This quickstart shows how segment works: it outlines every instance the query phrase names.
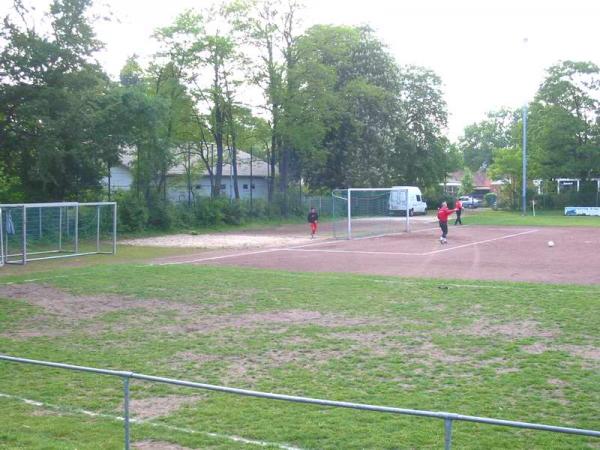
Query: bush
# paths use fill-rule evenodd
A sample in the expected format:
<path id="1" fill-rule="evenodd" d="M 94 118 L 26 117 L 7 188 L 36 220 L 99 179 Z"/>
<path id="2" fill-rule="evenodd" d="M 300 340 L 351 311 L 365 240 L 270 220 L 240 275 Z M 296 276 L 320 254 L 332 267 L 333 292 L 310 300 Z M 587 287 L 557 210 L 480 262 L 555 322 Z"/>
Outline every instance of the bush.
<path id="1" fill-rule="evenodd" d="M 118 204 L 118 213 L 119 229 L 128 232 L 135 232 L 144 230 L 147 226 L 148 222 L 149 214 L 148 210 L 140 199 L 132 192 L 118 192 L 115 196 L 115 200 Z"/>
<path id="2" fill-rule="evenodd" d="M 223 223 L 224 219 L 223 208 L 224 203 L 228 200 L 220 199 L 203 198 L 196 201 L 194 207 L 194 211 L 197 225 L 208 227 L 214 226 Z"/>
<path id="3" fill-rule="evenodd" d="M 488 193 L 484 195 L 484 198 L 486 206 L 491 207 L 496 207 L 497 199 L 497 195 L 494 193 Z"/>
<path id="4" fill-rule="evenodd" d="M 163 200 L 154 200 L 151 204 L 148 215 L 148 225 L 153 228 L 156 228 L 164 230 L 168 230 L 172 225 L 173 220 L 169 210 L 169 205 Z"/>
<path id="5" fill-rule="evenodd" d="M 244 209 L 240 201 L 231 201 L 223 204 L 223 220 L 226 224 L 233 225 L 239 225 L 243 222 L 245 218 Z"/>

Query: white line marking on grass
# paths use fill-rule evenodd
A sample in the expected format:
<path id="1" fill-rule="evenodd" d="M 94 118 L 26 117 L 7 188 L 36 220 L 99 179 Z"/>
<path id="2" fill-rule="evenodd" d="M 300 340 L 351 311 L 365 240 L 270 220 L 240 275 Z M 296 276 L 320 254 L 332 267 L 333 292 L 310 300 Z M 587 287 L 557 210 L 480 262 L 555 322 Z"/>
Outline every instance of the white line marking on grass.
<path id="1" fill-rule="evenodd" d="M 185 264 L 198 263 L 207 261 L 211 261 L 229 258 L 239 257 L 260 254 L 275 252 L 285 250 L 285 248 L 274 248 L 270 249 L 248 252 L 236 253 L 230 254 L 211 257 L 201 258 L 190 260 L 171 262 L 152 264 L 149 265 L 161 266 L 178 265 Z"/>
<path id="2" fill-rule="evenodd" d="M 30 283 L 34 282 L 43 281 L 60 278 L 68 278 L 68 276 L 64 275 L 56 275 L 58 276 L 53 276 L 38 278 L 26 279 L 19 281 L 8 282 L 0 283 L 0 285 L 10 285 L 26 283 Z"/>
<path id="3" fill-rule="evenodd" d="M 188 428 L 184 428 L 146 420 L 130 418 L 130 423 L 146 425 L 153 427 L 190 434 L 198 434 L 214 438 L 216 438 L 252 445 L 263 447 L 275 447 L 286 450 L 302 450 L 301 448 L 290 446 L 285 444 L 249 439 L 238 436 L 196 430 Z M 16 400 L 29 405 L 57 411 L 64 414 L 73 415 L 82 415 L 112 420 L 121 422 L 125 419 L 123 417 L 104 413 L 99 413 L 78 408 L 72 408 L 45 403 L 9 394 L 0 393 L 0 398 L 4 398 L 12 400 Z"/>
<path id="4" fill-rule="evenodd" d="M 456 250 L 462 248 L 483 244 L 499 240 L 503 240 L 524 235 L 538 232 L 540 230 L 534 229 L 535 230 L 530 230 L 519 233 L 512 234 L 484 240 L 456 246 L 450 247 L 444 249 L 427 252 L 422 254 L 423 256 L 436 254 L 449 251 Z"/>

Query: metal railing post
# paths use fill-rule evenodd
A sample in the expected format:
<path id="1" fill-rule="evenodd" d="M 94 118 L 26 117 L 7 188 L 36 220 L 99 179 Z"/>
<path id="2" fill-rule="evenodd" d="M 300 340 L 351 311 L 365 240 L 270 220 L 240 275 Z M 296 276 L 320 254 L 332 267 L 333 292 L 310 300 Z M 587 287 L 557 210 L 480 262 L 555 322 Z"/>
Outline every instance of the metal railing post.
<path id="1" fill-rule="evenodd" d="M 26 206 L 23 206 L 22 217 L 23 224 L 22 225 L 22 265 L 26 264 L 27 257 L 26 252 L 27 254 L 27 210 Z"/>
<path id="2" fill-rule="evenodd" d="M 96 250 L 99 254 L 100 250 L 100 206 L 96 206 L 97 220 L 97 225 L 96 246 Z"/>
<path id="3" fill-rule="evenodd" d="M 75 249 L 75 253 L 79 253 L 79 207 L 78 203 L 75 207 L 75 218 L 74 229 Z"/>
<path id="4" fill-rule="evenodd" d="M 348 189 L 347 214 L 347 235 L 348 235 L 347 239 L 350 240 L 352 239 L 352 224 L 351 220 L 352 214 L 351 207 L 352 209 L 352 198 L 351 200 L 352 189 Z"/>
<path id="5" fill-rule="evenodd" d="M 113 214 L 113 244 L 112 253 L 114 256 L 117 252 L 117 204 L 115 201 L 114 205 Z"/>
<path id="6" fill-rule="evenodd" d="M 63 225 L 62 227 L 63 217 L 63 207 L 59 205 L 59 229 L 58 240 L 59 240 L 58 244 L 58 248 L 59 252 L 62 251 L 62 233 Z"/>
<path id="7" fill-rule="evenodd" d="M 124 402 L 123 407 L 124 415 L 123 413 L 124 429 L 124 450 L 130 450 L 130 431 L 129 408 L 129 387 L 130 377 L 128 376 L 123 377 L 124 385 Z"/>
<path id="8" fill-rule="evenodd" d="M 452 444 L 452 427 L 453 423 L 452 419 L 448 418 L 445 418 L 444 422 L 445 436 L 445 450 L 451 450 Z"/>

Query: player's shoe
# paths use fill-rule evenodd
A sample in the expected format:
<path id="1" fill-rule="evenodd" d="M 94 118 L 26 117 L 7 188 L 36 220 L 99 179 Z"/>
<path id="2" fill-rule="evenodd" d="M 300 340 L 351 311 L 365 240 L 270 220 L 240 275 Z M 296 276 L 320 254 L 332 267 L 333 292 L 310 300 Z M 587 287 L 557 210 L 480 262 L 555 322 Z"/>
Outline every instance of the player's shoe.
<path id="1" fill-rule="evenodd" d="M 442 238 L 442 244 L 447 244 L 447 239 L 446 238 Z"/>
<path id="2" fill-rule="evenodd" d="M 442 237 L 439 238 L 440 244 L 444 244 L 444 238 Z"/>

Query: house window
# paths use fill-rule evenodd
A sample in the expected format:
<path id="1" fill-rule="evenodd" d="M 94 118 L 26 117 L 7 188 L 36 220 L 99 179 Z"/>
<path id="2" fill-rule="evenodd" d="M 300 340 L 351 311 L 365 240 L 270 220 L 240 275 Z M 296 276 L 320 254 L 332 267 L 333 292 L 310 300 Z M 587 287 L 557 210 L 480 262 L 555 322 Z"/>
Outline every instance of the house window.
<path id="1" fill-rule="evenodd" d="M 225 184 L 221 184 L 220 189 L 225 189 L 226 187 L 226 185 Z"/>
<path id="2" fill-rule="evenodd" d="M 248 188 L 248 184 L 244 184 L 243 187 L 244 190 L 247 190 Z"/>
<path id="3" fill-rule="evenodd" d="M 256 188 L 254 184 L 252 184 L 251 188 L 254 189 Z"/>

